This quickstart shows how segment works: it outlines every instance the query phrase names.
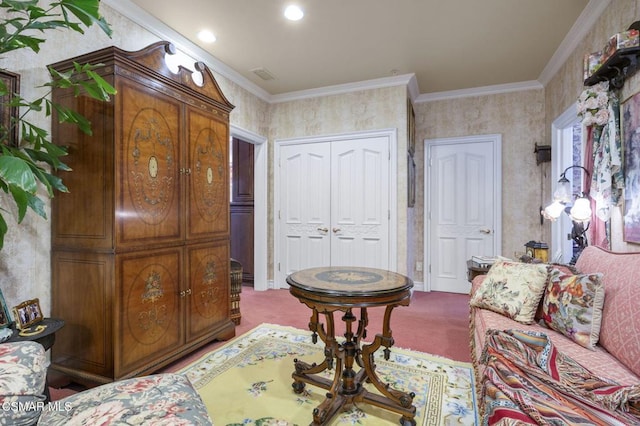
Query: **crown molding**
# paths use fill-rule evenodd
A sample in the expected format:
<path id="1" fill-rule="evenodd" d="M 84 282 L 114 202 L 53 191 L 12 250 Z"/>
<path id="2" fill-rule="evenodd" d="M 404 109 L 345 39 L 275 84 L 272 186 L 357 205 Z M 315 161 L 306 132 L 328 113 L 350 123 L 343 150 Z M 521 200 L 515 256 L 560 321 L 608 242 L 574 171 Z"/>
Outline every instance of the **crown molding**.
<path id="1" fill-rule="evenodd" d="M 264 101 L 269 102 L 272 95 L 234 70 L 214 56 L 204 50 L 159 20 L 154 17 L 132 2 L 128 0 L 102 0 L 102 2 L 110 7 L 114 10 L 163 40 L 171 41 L 177 49 L 197 61 L 201 61 L 207 64 L 212 70 L 235 83 Z"/>
<path id="2" fill-rule="evenodd" d="M 538 78 L 543 86 L 547 85 L 578 46 L 580 42 L 584 39 L 587 33 L 591 31 L 593 26 L 608 6 L 611 0 L 590 0 L 585 8 L 569 31 L 564 39 Z"/>
<path id="3" fill-rule="evenodd" d="M 417 103 L 429 102 L 439 100 L 452 99 L 476 96 L 482 96 L 521 91 L 543 89 L 543 87 L 541 83 L 535 80 L 521 82 L 479 87 L 475 88 L 448 91 L 428 93 L 419 95 L 415 101 Z"/>
<path id="4" fill-rule="evenodd" d="M 420 95 L 419 88 L 415 74 L 413 74 L 409 81 L 408 86 L 408 90 L 409 96 L 412 102 L 415 102 L 419 95 Z"/>
<path id="5" fill-rule="evenodd" d="M 285 93 L 271 96 L 271 102 L 276 103 L 287 102 L 297 100 L 348 93 L 357 91 L 399 86 L 409 86 L 412 79 L 415 80 L 415 74 L 405 74 L 403 75 L 374 79 L 352 83 L 341 84 L 337 85 L 327 86 L 315 89 L 304 90 Z"/>

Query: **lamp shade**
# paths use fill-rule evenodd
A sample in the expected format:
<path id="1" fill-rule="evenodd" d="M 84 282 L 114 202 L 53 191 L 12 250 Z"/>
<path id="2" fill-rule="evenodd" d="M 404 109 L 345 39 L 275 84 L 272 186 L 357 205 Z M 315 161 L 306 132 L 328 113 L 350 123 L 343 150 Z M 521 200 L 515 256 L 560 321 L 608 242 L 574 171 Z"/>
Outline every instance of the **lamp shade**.
<path id="1" fill-rule="evenodd" d="M 559 180 L 556 186 L 553 197 L 554 201 L 558 201 L 565 204 L 572 202 L 572 189 L 570 183 L 563 174 Z"/>
<path id="2" fill-rule="evenodd" d="M 585 197 L 580 197 L 576 199 L 576 200 L 570 211 L 570 215 L 571 219 L 575 221 L 585 223 L 591 220 L 592 211 L 590 205 L 590 201 Z"/>
<path id="3" fill-rule="evenodd" d="M 544 217 L 552 221 L 558 219 L 562 213 L 565 207 L 562 202 L 556 200 L 551 204 L 544 209 L 542 213 Z"/>

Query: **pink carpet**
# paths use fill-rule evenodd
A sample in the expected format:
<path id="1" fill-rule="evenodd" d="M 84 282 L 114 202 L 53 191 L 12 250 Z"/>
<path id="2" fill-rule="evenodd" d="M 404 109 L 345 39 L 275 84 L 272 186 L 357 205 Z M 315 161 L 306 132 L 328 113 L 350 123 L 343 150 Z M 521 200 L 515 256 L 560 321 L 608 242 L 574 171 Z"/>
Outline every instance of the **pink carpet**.
<path id="1" fill-rule="evenodd" d="M 396 346 L 441 356 L 458 361 L 471 362 L 469 344 L 469 295 L 439 292 L 414 292 L 409 307 L 395 307 L 391 317 L 391 327 Z M 263 323 L 268 323 L 292 326 L 307 331 L 311 312 L 309 308 L 290 295 L 289 291 L 284 289 L 261 291 L 256 291 L 251 287 L 243 286 L 240 303 L 242 316 L 240 325 L 236 327 L 236 335 L 240 335 Z M 371 337 L 381 330 L 384 308 L 370 308 L 368 332 Z M 164 371 L 174 371 L 198 358 L 213 348 L 220 346 L 223 342 L 215 342 L 168 367 Z M 337 331 L 341 324 L 336 316 Z"/>
<path id="2" fill-rule="evenodd" d="M 469 295 L 435 292 L 414 292 L 409 307 L 395 307 L 391 317 L 391 327 L 396 347 L 410 349 L 441 356 L 458 361 L 470 362 L 469 335 Z M 292 326 L 304 330 L 308 329 L 311 310 L 289 294 L 288 290 L 281 289 L 277 290 L 255 291 L 253 287 L 243 286 L 240 304 L 242 317 L 241 324 L 236 327 L 236 335 L 240 335 L 263 323 L 268 323 Z M 177 371 L 223 343 L 213 342 L 188 356 L 166 367 L 161 372 Z M 369 308 L 369 338 L 381 330 L 384 308 Z M 51 389 L 52 400 L 56 400 L 76 392 L 71 389 Z M 337 332 L 339 332 L 341 323 L 336 315 Z"/>

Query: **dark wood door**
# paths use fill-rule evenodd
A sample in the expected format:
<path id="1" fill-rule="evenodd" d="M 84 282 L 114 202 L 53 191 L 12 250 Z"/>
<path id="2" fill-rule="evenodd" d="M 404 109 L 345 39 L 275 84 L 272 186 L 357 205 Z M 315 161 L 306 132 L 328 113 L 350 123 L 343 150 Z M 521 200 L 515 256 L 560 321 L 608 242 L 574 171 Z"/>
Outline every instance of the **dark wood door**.
<path id="1" fill-rule="evenodd" d="M 233 137 L 232 144 L 232 181 L 230 213 L 231 217 L 231 257 L 241 263 L 243 270 L 243 282 L 253 284 L 254 274 L 254 145 Z"/>

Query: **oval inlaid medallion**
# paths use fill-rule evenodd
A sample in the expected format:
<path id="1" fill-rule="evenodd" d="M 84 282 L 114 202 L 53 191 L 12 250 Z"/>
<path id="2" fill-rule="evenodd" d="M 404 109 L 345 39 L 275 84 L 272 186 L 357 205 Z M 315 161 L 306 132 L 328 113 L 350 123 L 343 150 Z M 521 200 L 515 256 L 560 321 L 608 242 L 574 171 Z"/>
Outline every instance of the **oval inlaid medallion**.
<path id="1" fill-rule="evenodd" d="M 222 214 L 226 214 L 227 205 L 219 201 L 224 199 L 224 191 L 228 190 L 226 184 L 227 158 L 222 154 L 226 152 L 222 145 L 219 137 L 212 128 L 203 128 L 198 134 L 193 146 L 192 155 L 195 165 L 192 177 L 195 191 L 193 193 L 198 211 L 202 219 L 208 222 L 215 222 Z"/>
<path id="2" fill-rule="evenodd" d="M 146 345 L 151 345 L 163 337 L 167 329 L 172 325 L 172 321 L 175 315 L 175 295 L 166 293 L 174 287 L 170 284 L 174 279 L 170 271 L 161 264 L 151 264 L 141 270 L 134 280 L 129 289 L 125 319 L 125 323 L 131 335 L 140 343 Z"/>
<path id="3" fill-rule="evenodd" d="M 158 176 L 158 161 L 156 157 L 154 156 L 150 156 L 148 164 L 148 168 L 150 177 L 155 178 Z"/>
<path id="4" fill-rule="evenodd" d="M 173 201 L 176 169 L 175 160 L 175 145 L 169 125 L 159 111 L 152 108 L 143 108 L 138 112 L 131 125 L 127 142 L 126 158 L 128 187 L 131 201 L 139 219 L 148 224 L 153 225 L 161 223 L 166 217 L 170 210 Z"/>

